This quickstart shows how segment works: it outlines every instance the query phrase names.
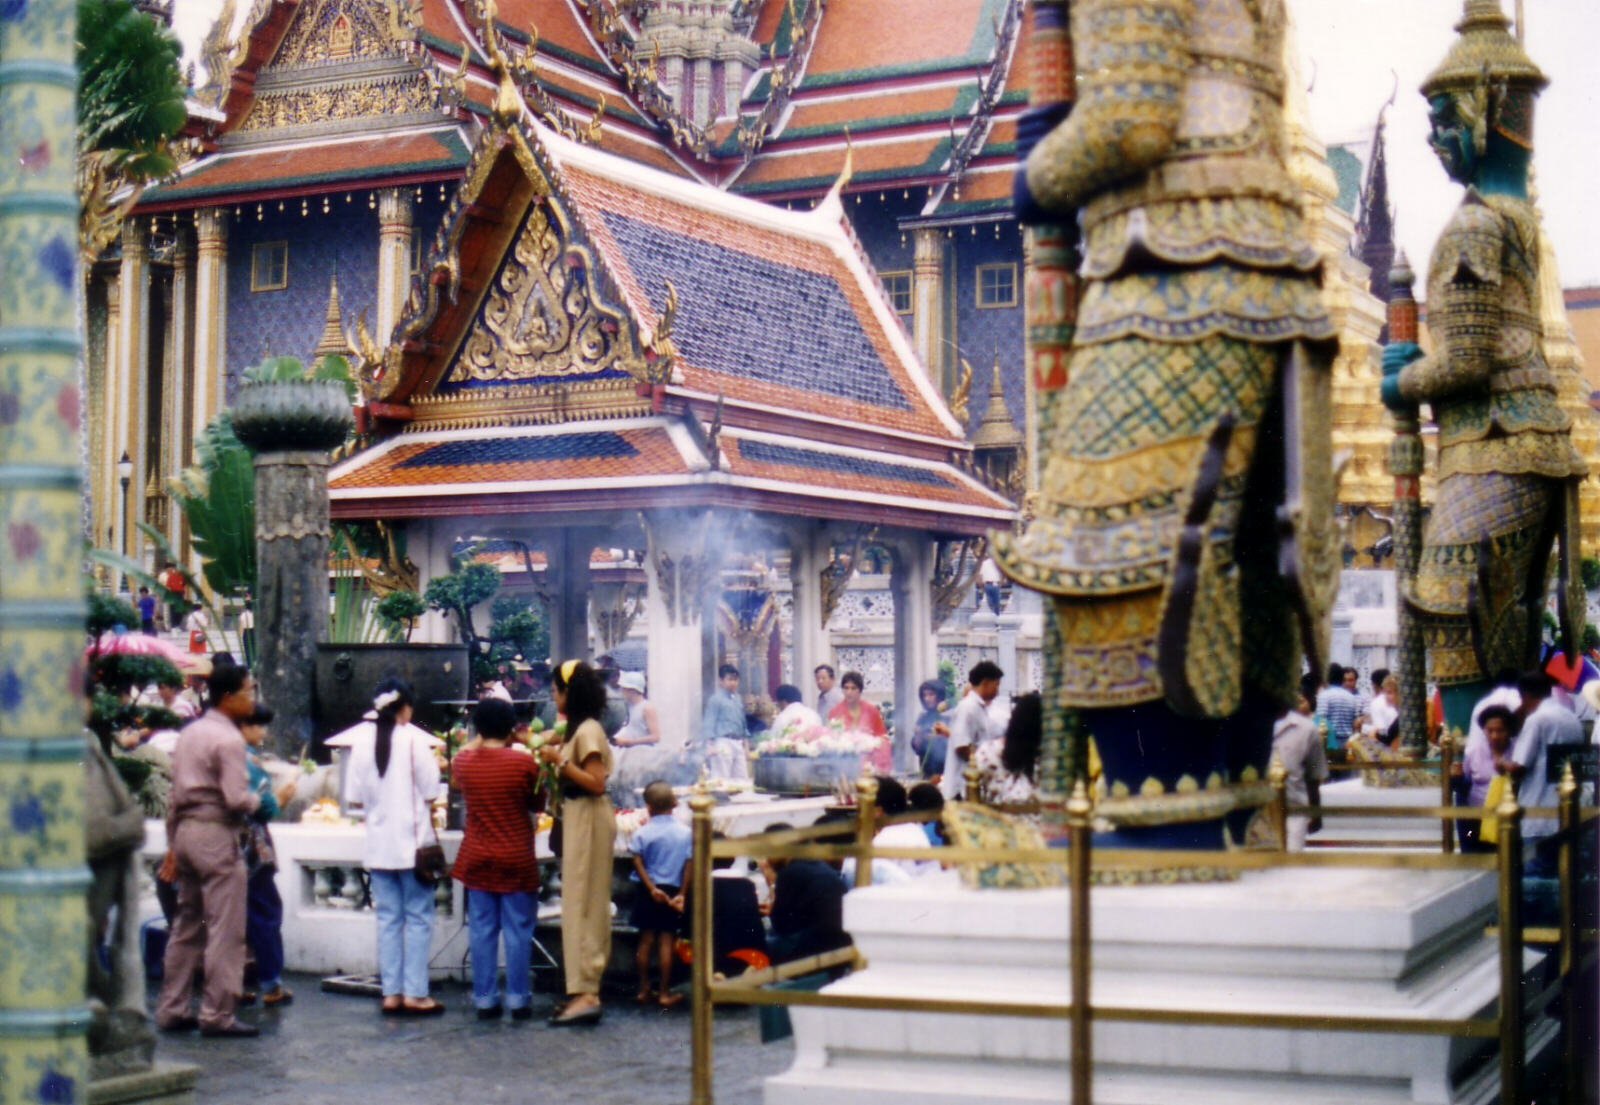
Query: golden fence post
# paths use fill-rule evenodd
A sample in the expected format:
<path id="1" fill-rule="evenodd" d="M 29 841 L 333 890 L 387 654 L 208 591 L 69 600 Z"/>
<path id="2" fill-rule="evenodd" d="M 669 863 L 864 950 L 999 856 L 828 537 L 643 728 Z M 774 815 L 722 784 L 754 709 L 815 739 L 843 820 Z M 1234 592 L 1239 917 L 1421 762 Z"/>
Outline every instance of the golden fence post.
<path id="1" fill-rule="evenodd" d="M 1521 1105 L 1521 1079 L 1524 1041 L 1521 998 L 1522 966 L 1521 896 L 1522 892 L 1522 848 L 1520 824 L 1524 814 L 1517 803 L 1514 789 L 1508 788 L 1504 798 L 1494 813 L 1498 820 L 1499 878 L 1500 1047 L 1501 1101 L 1504 1105 Z"/>
<path id="2" fill-rule="evenodd" d="M 1070 1001 L 1071 1105 L 1090 1105 L 1092 1089 L 1091 1009 L 1092 936 L 1090 926 L 1091 806 L 1085 781 L 1081 778 L 1076 781 L 1066 808 L 1069 852 L 1070 934 Z"/>
<path id="3" fill-rule="evenodd" d="M 1558 789 L 1560 841 L 1558 860 L 1560 941 L 1559 946 L 1559 968 L 1562 991 L 1563 1067 L 1566 1103 L 1575 1103 L 1581 1101 L 1583 1072 L 1578 1039 L 1581 1034 L 1577 989 L 1574 974 L 1578 938 L 1576 908 L 1577 855 L 1579 823 L 1579 789 L 1570 758 L 1564 765 Z"/>
<path id="4" fill-rule="evenodd" d="M 854 885 L 858 888 L 870 885 L 872 880 L 872 861 L 870 853 L 871 843 L 876 831 L 875 813 L 878 784 L 875 776 L 864 772 L 857 784 L 856 863 Z"/>
<path id="5" fill-rule="evenodd" d="M 703 778 L 689 801 L 693 828 L 692 879 L 691 1046 L 692 1070 L 691 1105 L 713 1105 L 712 1006 L 710 992 L 713 959 L 711 907 L 712 885 L 712 836 L 711 813 L 715 803 Z"/>
<path id="6" fill-rule="evenodd" d="M 1279 843 L 1279 851 L 1285 852 L 1289 851 L 1288 830 L 1288 800 L 1287 789 L 1288 773 L 1280 757 L 1275 752 L 1271 759 L 1268 771 L 1268 780 L 1273 792 L 1272 816 Z"/>
<path id="7" fill-rule="evenodd" d="M 1440 736 L 1441 806 L 1448 807 L 1454 805 L 1454 795 L 1452 781 L 1454 738 L 1453 734 L 1447 730 Z M 1456 824 L 1453 820 L 1445 819 L 1442 823 L 1442 854 L 1453 854 L 1455 848 Z"/>

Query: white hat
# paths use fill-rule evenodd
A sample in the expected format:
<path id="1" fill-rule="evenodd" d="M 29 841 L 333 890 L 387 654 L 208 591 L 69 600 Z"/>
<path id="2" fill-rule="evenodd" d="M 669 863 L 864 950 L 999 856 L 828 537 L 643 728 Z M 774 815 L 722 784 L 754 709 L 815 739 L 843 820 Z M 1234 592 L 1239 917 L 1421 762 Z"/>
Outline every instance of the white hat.
<path id="1" fill-rule="evenodd" d="M 640 672 L 623 672 L 619 680 L 619 687 L 624 690 L 631 690 L 643 695 L 646 690 L 646 683 L 644 674 Z"/>

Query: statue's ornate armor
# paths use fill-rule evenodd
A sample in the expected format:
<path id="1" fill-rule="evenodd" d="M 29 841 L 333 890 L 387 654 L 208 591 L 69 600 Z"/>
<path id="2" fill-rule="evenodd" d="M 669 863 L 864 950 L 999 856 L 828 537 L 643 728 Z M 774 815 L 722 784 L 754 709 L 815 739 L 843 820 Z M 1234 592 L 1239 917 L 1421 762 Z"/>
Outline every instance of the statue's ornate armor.
<path id="1" fill-rule="evenodd" d="M 1028 161 L 1028 189 L 1046 210 L 1079 210 L 1085 283 L 1065 385 L 1040 394 L 1042 467 L 1038 514 L 1023 536 L 997 539 L 1000 564 L 1019 583 L 1056 595 L 1063 646 L 1063 705 L 1091 709 L 1166 700 L 1184 713 L 1221 719 L 1235 711 L 1246 683 L 1287 704 L 1301 665 L 1296 622 L 1278 563 L 1277 509 L 1284 500 L 1286 469 L 1304 469 L 1323 484 L 1322 503 L 1307 508 L 1332 513 L 1327 433 L 1306 432 L 1307 464 L 1286 465 L 1283 421 L 1285 348 L 1292 342 L 1331 340 L 1335 332 L 1320 297 L 1320 257 L 1302 231 L 1299 191 L 1286 170 L 1283 113 L 1284 0 L 1080 0 L 1072 5 L 1073 41 L 1082 77 L 1073 114 L 1038 144 Z M 1299 384 L 1325 396 L 1326 372 L 1315 366 Z M 1176 661 L 1188 686 L 1180 700 L 1167 685 Z M 1194 535 L 1184 568 L 1185 515 Z M 1173 618 L 1175 589 L 1187 612 Z"/>
<path id="2" fill-rule="evenodd" d="M 1431 680 L 1443 686 L 1480 681 L 1499 668 L 1524 666 L 1540 632 L 1549 553 L 1564 483 L 1587 470 L 1569 439 L 1570 419 L 1557 403 L 1557 382 L 1543 355 L 1539 286 L 1539 231 L 1536 212 L 1525 199 L 1469 191 L 1436 244 L 1430 267 L 1428 305 L 1436 351 L 1402 370 L 1398 390 L 1406 400 L 1429 403 L 1438 429 L 1438 494 L 1425 532 L 1423 554 L 1409 600 L 1422 613 Z"/>

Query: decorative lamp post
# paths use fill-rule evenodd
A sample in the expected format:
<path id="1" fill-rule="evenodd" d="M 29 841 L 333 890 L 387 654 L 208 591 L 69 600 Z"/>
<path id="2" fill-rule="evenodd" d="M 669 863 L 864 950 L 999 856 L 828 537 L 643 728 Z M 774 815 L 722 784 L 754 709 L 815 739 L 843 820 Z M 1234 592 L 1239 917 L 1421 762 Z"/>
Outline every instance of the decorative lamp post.
<path id="1" fill-rule="evenodd" d="M 257 644 L 255 671 L 262 699 L 278 713 L 273 735 L 276 751 L 287 758 L 300 756 L 312 736 L 312 681 L 317 645 L 329 638 L 328 560 L 330 531 L 327 474 L 330 450 L 343 442 L 352 425 L 351 406 L 343 382 L 296 380 L 246 385 L 230 412 L 235 435 L 255 454 L 255 508 L 257 583 L 253 593 Z"/>
<path id="2" fill-rule="evenodd" d="M 122 536 L 120 552 L 129 556 L 130 544 L 128 530 L 129 493 L 134 465 L 126 449 L 116 466 L 122 494 L 121 503 L 121 522 Z"/>

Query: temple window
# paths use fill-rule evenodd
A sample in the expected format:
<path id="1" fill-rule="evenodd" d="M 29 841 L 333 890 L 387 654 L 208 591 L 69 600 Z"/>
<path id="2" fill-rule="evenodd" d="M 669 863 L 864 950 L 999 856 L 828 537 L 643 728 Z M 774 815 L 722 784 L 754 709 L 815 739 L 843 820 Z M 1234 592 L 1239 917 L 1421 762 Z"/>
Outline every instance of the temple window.
<path id="1" fill-rule="evenodd" d="M 277 290 L 287 287 L 288 281 L 287 261 L 288 251 L 286 241 L 256 243 L 252 250 L 251 281 L 250 291 L 255 292 Z"/>
<path id="2" fill-rule="evenodd" d="M 995 308 L 1014 307 L 1017 303 L 1017 267 L 1015 262 L 977 265 L 976 304 L 978 308 Z"/>
<path id="3" fill-rule="evenodd" d="M 908 270 L 882 272 L 880 276 L 887 296 L 895 312 L 901 314 L 911 314 L 913 310 L 912 273 Z"/>

